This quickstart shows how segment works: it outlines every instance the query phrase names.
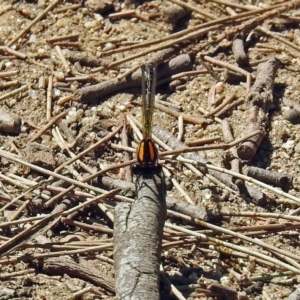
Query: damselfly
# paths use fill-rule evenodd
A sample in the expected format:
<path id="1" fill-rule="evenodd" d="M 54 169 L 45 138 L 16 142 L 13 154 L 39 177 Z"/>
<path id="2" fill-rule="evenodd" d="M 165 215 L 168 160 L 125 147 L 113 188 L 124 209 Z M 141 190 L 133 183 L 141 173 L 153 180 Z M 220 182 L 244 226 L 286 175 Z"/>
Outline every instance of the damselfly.
<path id="1" fill-rule="evenodd" d="M 143 138 L 139 144 L 137 150 L 137 160 L 141 168 L 151 168 L 156 167 L 157 163 L 158 156 L 158 152 L 156 146 L 151 137 L 152 133 L 153 121 L 153 114 L 155 97 L 156 83 L 157 78 L 156 67 L 148 65 L 141 67 L 142 94 L 142 128 Z"/>

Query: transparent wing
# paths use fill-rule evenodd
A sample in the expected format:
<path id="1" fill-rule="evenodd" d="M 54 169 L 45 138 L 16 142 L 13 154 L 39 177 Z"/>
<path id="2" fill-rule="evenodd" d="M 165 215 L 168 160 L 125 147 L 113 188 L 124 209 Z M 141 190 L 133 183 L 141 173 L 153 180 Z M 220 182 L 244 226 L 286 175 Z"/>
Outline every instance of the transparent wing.
<path id="1" fill-rule="evenodd" d="M 142 77 L 141 75 L 142 81 L 142 118 L 143 134 L 143 138 L 146 139 L 151 138 L 153 122 L 153 116 L 155 96 L 157 77 L 156 68 L 150 65 L 146 65 L 141 67 Z"/>

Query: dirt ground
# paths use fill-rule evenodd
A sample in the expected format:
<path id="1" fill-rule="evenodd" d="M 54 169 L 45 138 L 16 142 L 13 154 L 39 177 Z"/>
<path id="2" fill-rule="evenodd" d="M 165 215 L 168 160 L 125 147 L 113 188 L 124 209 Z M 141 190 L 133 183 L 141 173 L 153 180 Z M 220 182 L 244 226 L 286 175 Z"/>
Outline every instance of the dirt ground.
<path id="1" fill-rule="evenodd" d="M 186 194 L 173 187 L 168 191 L 168 196 L 185 202 L 188 197 L 198 207 L 218 211 L 221 218 L 211 224 L 236 231 L 276 248 L 271 250 L 239 237 L 168 215 L 167 222 L 249 249 L 250 253 L 245 253 L 240 249 L 233 250 L 175 230 L 166 229 L 163 244 L 162 261 L 166 276 L 187 299 L 285 299 L 294 291 L 300 279 L 299 220 L 293 212 L 299 207 L 300 195 L 300 101 L 300 27 L 299 0 L 288 6 L 293 1 L 229 1 L 228 5 L 213 1 L 198 1 L 189 2 L 193 11 L 176 6 L 174 1 L 93 0 L 81 1 L 74 0 L 50 1 L 44 0 L 20 1 L 0 0 L 0 150 L 11 154 L 10 158 L 0 151 L 0 299 L 113 299 L 113 223 L 104 209 L 112 214 L 116 201 L 112 198 L 101 206 L 94 204 L 56 223 L 50 218 L 34 233 L 33 223 L 57 209 L 67 210 L 95 196 L 95 191 L 76 188 L 76 192 L 50 204 L 48 200 L 71 184 L 17 161 L 18 158 L 44 170 L 53 171 L 71 158 L 107 136 L 124 122 L 124 116 L 130 114 L 141 120 L 140 97 L 142 88 L 139 84 L 117 89 L 118 83 L 88 101 L 81 99 L 78 90 L 116 78 L 130 70 L 134 73 L 142 63 L 155 61 L 160 50 L 173 48 L 163 62 L 187 53 L 192 62 L 183 71 L 199 71 L 176 78 L 169 78 L 181 71 L 159 78 L 156 101 L 188 117 L 183 119 L 183 142 L 216 137 L 215 141 L 204 145 L 228 143 L 224 138 L 221 120 L 228 120 L 234 140 L 242 137 L 250 117 L 249 86 L 244 72 L 235 81 L 228 78 L 227 68 L 240 67 L 255 81 L 259 64 L 276 57 L 278 66 L 274 83 L 272 102 L 266 110 L 263 125 L 266 134 L 252 159 L 240 161 L 242 174 L 251 166 L 288 175 L 292 182 L 282 187 L 268 183 L 267 188 L 248 183 L 264 193 L 264 201 L 255 201 L 249 196 L 211 177 L 195 173 L 182 164 L 168 161 L 161 161 Z M 115 145 L 121 144 L 121 134 L 117 133 L 103 145 L 81 157 L 80 162 L 63 169 L 60 174 L 79 181 L 91 174 L 112 165 L 124 162 L 126 150 Z M 177 116 L 155 108 L 154 125 L 170 131 L 176 138 L 181 130 Z M 228 169 L 233 155 L 231 151 L 218 148 L 200 152 L 212 165 Z M 137 45 L 166 37 L 189 28 L 191 36 L 168 46 L 163 46 L 167 41 L 141 47 Z M 220 114 L 204 115 L 222 102 L 211 104 L 223 95 L 225 99 L 234 94 L 233 106 Z M 245 43 L 246 61 L 237 63 L 232 50 L 233 41 L 240 37 Z M 256 7 L 267 11 L 231 21 L 216 21 L 231 15 L 253 11 Z M 115 169 L 105 174 L 115 179 L 128 179 L 127 169 Z M 21 36 L 14 41 L 15 37 L 52 3 L 53 7 Z M 128 125 L 129 146 L 135 148 L 139 140 L 135 131 Z M 192 36 L 200 25 L 216 20 L 208 32 Z M 268 261 L 252 255 L 251 251 L 261 253 L 276 260 Z M 177 298 L 162 287 L 163 300 Z M 170 241 L 183 241 L 174 247 L 166 246 Z M 103 188 L 96 179 L 89 184 Z M 128 150 L 130 160 L 135 157 L 134 151 Z M 64 114 L 49 125 L 50 120 L 62 113 Z M 197 122 L 189 121 L 188 115 L 198 118 Z M 128 190 L 120 194 L 133 198 Z M 288 267 L 279 266 L 276 261 L 284 262 Z M 266 33 L 264 29 L 274 33 L 275 38 Z M 150 52 L 134 57 L 130 56 L 146 51 Z M 30 234 L 19 237 L 28 228 Z M 226 62 L 226 66 L 219 65 L 218 61 Z M 213 58 L 213 62 L 207 61 L 206 56 Z M 129 46 L 133 49 L 117 51 Z M 58 267 L 54 269 L 53 256 Z M 90 246 L 95 250 L 85 251 Z M 7 205 L 13 198 L 15 203 Z"/>

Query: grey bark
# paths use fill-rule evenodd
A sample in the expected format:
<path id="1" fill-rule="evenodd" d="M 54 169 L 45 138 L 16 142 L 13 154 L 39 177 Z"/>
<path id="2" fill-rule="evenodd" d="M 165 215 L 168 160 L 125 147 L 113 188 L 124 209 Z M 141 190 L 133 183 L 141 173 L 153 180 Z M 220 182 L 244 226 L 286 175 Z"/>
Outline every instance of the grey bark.
<path id="1" fill-rule="evenodd" d="M 164 179 L 160 172 L 141 173 L 136 177 L 136 186 L 137 196 L 135 201 L 132 205 L 125 203 L 121 203 L 116 206 L 115 211 L 114 246 L 115 278 L 115 287 L 117 299 L 124 300 L 142 300 L 147 299 L 156 300 L 160 299 L 159 279 L 160 275 L 159 267 L 161 258 L 161 250 L 163 229 L 166 213 L 166 209 Z"/>

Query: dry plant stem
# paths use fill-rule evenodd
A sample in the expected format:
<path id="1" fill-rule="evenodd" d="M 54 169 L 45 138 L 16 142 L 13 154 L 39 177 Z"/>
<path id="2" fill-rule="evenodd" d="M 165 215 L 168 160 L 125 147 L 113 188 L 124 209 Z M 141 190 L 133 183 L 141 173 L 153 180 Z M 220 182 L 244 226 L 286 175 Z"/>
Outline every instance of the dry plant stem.
<path id="1" fill-rule="evenodd" d="M 82 7 L 82 4 L 80 3 L 72 5 L 67 5 L 64 7 L 59 8 L 55 10 L 55 13 L 60 13 L 65 12 L 71 10 L 75 10 Z"/>
<path id="2" fill-rule="evenodd" d="M 244 10 L 254 10 L 259 9 L 255 6 L 247 5 L 242 5 L 237 3 L 227 2 L 229 1 L 217 0 L 211 0 L 211 2 L 217 3 L 222 5 L 236 8 Z"/>
<path id="3" fill-rule="evenodd" d="M 108 197 L 110 197 L 120 192 L 120 189 L 113 189 L 115 190 L 111 190 L 108 192 L 93 198 L 86 201 L 81 204 L 74 207 L 66 211 L 62 214 L 62 216 L 66 216 L 75 212 L 81 209 L 86 207 L 95 202 L 97 202 L 100 200 L 104 199 Z"/>
<path id="4" fill-rule="evenodd" d="M 26 218 L 18 220 L 17 220 L 6 222 L 1 222 L 0 224 L 0 228 L 5 227 L 7 227 L 20 224 L 33 222 L 36 221 L 40 220 L 44 218 L 44 216 L 38 216 L 34 217 Z"/>
<path id="5" fill-rule="evenodd" d="M 20 199 L 29 193 L 32 192 L 36 194 L 38 194 L 39 193 L 34 190 L 39 186 L 43 184 L 43 182 L 39 183 L 37 183 L 37 184 L 29 188 L 25 187 L 24 186 L 25 190 L 24 192 L 20 194 L 16 197 L 12 199 L 10 199 L 10 202 L 5 205 L 4 206 L 0 208 L 0 212 L 5 210 L 8 207 L 12 205 L 15 205 L 20 203 L 20 205 L 24 205 L 22 204 L 25 203 L 18 200 Z M 0 174 L 3 179 L 3 177 L 5 175 L 2 175 Z M 42 197 L 44 196 L 43 194 Z M 47 200 L 47 197 L 46 198 Z"/>
<path id="6" fill-rule="evenodd" d="M 278 41 L 279 41 L 284 44 L 292 48 L 300 53 L 300 47 L 296 45 L 295 44 L 288 41 L 287 39 L 283 38 L 276 34 L 272 32 L 261 26 L 260 26 L 256 28 L 256 30 L 269 36 Z"/>
<path id="7" fill-rule="evenodd" d="M 214 115 L 220 118 L 222 118 L 236 107 L 244 103 L 244 99 L 242 98 L 240 98 L 235 101 L 229 104 L 222 109 Z"/>
<path id="8" fill-rule="evenodd" d="M 75 95 L 74 97 L 74 94 L 72 94 L 61 98 L 57 101 L 57 105 L 62 105 L 67 102 L 74 99 Z"/>
<path id="9" fill-rule="evenodd" d="M 11 4 L 6 4 L 5 6 L 3 3 L 0 9 L 0 15 L 1 15 L 8 11 L 12 9 L 13 5 Z"/>
<path id="10" fill-rule="evenodd" d="M 180 213 L 188 215 L 192 217 L 202 219 L 209 222 L 220 218 L 221 217 L 218 211 L 212 211 L 208 210 L 204 207 L 197 205 L 197 206 L 179 200 L 171 197 L 166 197 L 168 212 L 171 210 L 177 211 Z M 22 223 L 29 222 L 41 219 L 43 217 L 35 217 L 31 218 L 28 218 L 11 222 L 4 222 L 0 223 L 0 228 Z M 95 201 L 96 198 L 99 200 L 98 196 L 94 198 L 91 194 L 75 191 L 74 194 L 83 196 L 87 203 L 90 201 Z M 120 188 L 120 186 L 130 187 L 132 189 L 131 185 L 135 186 L 130 182 L 122 181 L 121 185 L 118 183 L 122 180 L 115 180 L 108 177 L 107 181 L 118 181 L 117 188 Z M 127 202 L 131 203 L 134 201 L 130 198 L 119 195 L 115 195 L 113 199 L 123 202 Z M 47 189 L 53 192 L 58 192 L 65 191 L 65 189 L 57 187 L 48 186 Z M 294 217 L 290 216 L 288 220 L 300 221 L 300 217 Z M 66 216 L 69 214 L 67 211 L 62 214 L 62 216 Z M 104 190 L 103 189 L 103 193 L 111 193 Z M 105 204 L 105 199 L 103 196 L 102 200 Z M 112 190 L 115 187 L 111 187 Z M 86 203 L 84 201 L 83 205 Z M 274 213 L 270 215 L 275 215 Z"/>
<path id="11" fill-rule="evenodd" d="M 55 48 L 56 51 L 60 59 L 61 60 L 66 72 L 66 74 L 68 74 L 72 71 L 71 70 L 67 61 L 60 47 L 61 46 L 56 45 Z"/>
<path id="12" fill-rule="evenodd" d="M 221 104 L 209 112 L 208 114 L 204 115 L 204 117 L 210 117 L 214 115 L 220 111 L 227 105 L 233 101 L 236 97 L 235 94 L 232 94 L 232 95 L 226 98 L 222 103 L 223 104 Z"/>
<path id="13" fill-rule="evenodd" d="M 74 299 L 79 297 L 83 295 L 88 292 L 93 293 L 100 296 L 103 296 L 103 293 L 100 292 L 96 289 L 91 286 L 90 286 L 86 288 L 84 288 L 82 289 L 72 294 L 72 295 Z"/>
<path id="14" fill-rule="evenodd" d="M 183 138 L 184 134 L 184 122 L 183 117 L 184 116 L 180 115 L 178 117 L 178 133 L 177 138 L 180 142 Z"/>
<path id="15" fill-rule="evenodd" d="M 212 85 L 208 93 L 208 105 L 206 106 L 210 107 L 214 106 L 215 100 L 216 89 L 216 85 Z"/>
<path id="16" fill-rule="evenodd" d="M 59 172 L 60 171 L 64 168 L 82 157 L 92 151 L 98 148 L 102 145 L 110 140 L 118 133 L 122 126 L 123 125 L 120 125 L 114 129 L 111 133 L 107 135 L 103 138 L 97 142 L 81 152 L 75 156 L 64 163 L 59 167 L 56 170 L 55 168 L 55 172 Z"/>
<path id="17" fill-rule="evenodd" d="M 210 107 L 219 105 L 224 101 L 225 97 L 225 95 L 223 95 L 219 97 L 216 99 L 214 99 L 215 95 L 214 95 L 212 99 L 209 101 L 208 99 L 208 106 L 210 106 Z"/>
<path id="18" fill-rule="evenodd" d="M 299 198 L 284 192 L 259 181 L 247 176 L 231 171 L 227 170 L 226 169 L 217 167 L 213 165 L 208 164 L 207 163 L 206 168 L 209 169 L 225 173 L 241 179 L 252 183 L 268 190 L 278 195 L 283 196 L 300 204 L 300 200 Z M 193 163 L 189 160 L 186 161 L 191 163 Z"/>
<path id="19" fill-rule="evenodd" d="M 32 268 L 30 268 L 25 270 L 14 272 L 8 273 L 4 273 L 0 274 L 0 280 L 4 280 L 20 276 L 29 275 L 27 274 L 35 273 L 36 270 Z"/>
<path id="20" fill-rule="evenodd" d="M 11 214 L 11 218 L 10 216 L 9 221 L 13 221 L 13 220 L 17 219 L 22 212 L 27 207 L 31 201 L 30 200 L 26 200 L 23 204 L 23 206 L 22 204 L 12 216 Z"/>
<path id="21" fill-rule="evenodd" d="M 165 223 L 165 226 L 172 229 L 176 230 L 180 232 L 184 232 L 190 234 L 191 236 L 195 236 L 200 238 L 204 241 L 208 241 L 220 246 L 226 247 L 233 250 L 248 254 L 248 255 L 259 258 L 265 261 L 270 262 L 283 268 L 290 271 L 300 274 L 300 269 L 294 267 L 279 260 L 273 258 L 269 256 L 258 252 L 248 248 L 236 245 L 226 242 L 220 240 L 212 237 L 207 236 L 207 235 L 189 230 L 179 226 L 174 225 L 169 223 Z"/>
<path id="22" fill-rule="evenodd" d="M 186 141 L 186 144 L 190 147 L 198 146 L 212 143 L 216 141 L 218 141 L 222 138 L 219 136 L 215 136 L 217 137 L 212 137 L 200 139 L 198 140 Z"/>
<path id="23" fill-rule="evenodd" d="M 198 117 L 194 117 L 188 114 L 178 112 L 163 105 L 156 103 L 155 104 L 155 108 L 159 110 L 169 114 L 177 118 L 181 115 L 185 123 L 197 124 L 201 125 L 208 124 L 210 121 L 207 119 Z"/>
<path id="24" fill-rule="evenodd" d="M 128 70 L 117 77 L 119 81 L 123 80 L 124 79 L 128 76 L 130 75 L 138 69 L 140 68 L 140 65 L 135 65 L 137 66 L 134 66 Z"/>
<path id="25" fill-rule="evenodd" d="M 230 235 L 234 237 L 242 239 L 242 240 L 250 242 L 250 243 L 258 245 L 263 248 L 269 251 L 271 251 L 278 254 L 281 254 L 290 258 L 294 259 L 298 261 L 300 260 L 299 256 L 296 255 L 287 251 L 275 247 L 271 245 L 269 245 L 260 240 L 249 237 L 241 233 L 237 232 L 214 225 L 213 225 L 199 219 L 192 220 L 194 219 L 190 217 L 185 218 L 185 216 L 181 214 L 181 218 L 183 218 L 188 221 L 193 221 L 197 224 L 206 228 L 208 228 L 221 233 Z M 299 266 L 299 272 L 300 270 L 300 264 Z"/>
<path id="26" fill-rule="evenodd" d="M 253 276 L 251 276 L 249 277 L 250 281 L 269 281 L 273 279 L 273 278 L 289 276 L 293 276 L 295 275 L 294 272 L 286 271 L 284 272 L 279 272 L 268 274 Z"/>
<path id="27" fill-rule="evenodd" d="M 287 198 L 296 202 L 300 205 L 300 198 L 294 196 L 290 194 L 284 192 L 266 184 L 247 176 L 243 175 L 239 173 L 215 166 L 211 164 L 207 164 L 202 162 L 191 159 L 181 158 L 178 157 L 177 160 L 192 165 L 198 165 L 199 167 L 208 169 L 209 170 L 215 171 L 229 175 L 236 177 L 266 189 L 276 194 Z M 232 185 L 231 179 L 232 178 L 227 176 L 226 180 L 226 184 L 233 187 L 234 190 L 234 185 Z M 164 157 L 164 153 L 168 154 L 170 152 L 169 151 L 159 154 Z M 205 169 L 203 170 L 205 173 Z"/>
<path id="28" fill-rule="evenodd" d="M 129 204 L 118 204 L 115 209 L 114 257 L 115 265 L 115 285 L 117 298 L 122 299 L 160 299 L 159 278 L 160 274 L 159 270 L 160 262 L 164 221 L 166 214 L 166 209 L 164 179 L 160 171 L 156 172 L 144 173 L 142 170 L 137 173 L 136 184 L 137 196 L 131 208 Z"/>
<path id="29" fill-rule="evenodd" d="M 75 186 L 76 186 L 80 187 L 84 189 L 92 190 L 97 193 L 103 193 L 103 190 L 90 185 L 83 182 L 77 181 L 73 179 L 67 177 L 48 170 L 29 163 L 22 160 L 18 158 L 13 156 L 9 153 L 5 151 L 1 150 L 0 151 L 0 156 L 4 157 L 7 159 L 16 163 L 19 163 L 28 167 L 36 171 L 41 173 L 67 182 Z M 98 176 L 96 174 L 92 175 L 84 180 L 88 181 L 91 180 L 91 177 L 94 178 L 93 176 Z M 68 189 L 64 190 L 67 191 Z M 137 160 L 133 161 L 136 162 L 136 161 Z"/>
<path id="30" fill-rule="evenodd" d="M 233 141 L 234 140 L 233 137 L 232 132 L 228 121 L 226 118 L 222 120 L 221 125 L 222 131 L 224 138 L 225 142 L 229 143 Z M 230 153 L 231 151 L 232 158 L 230 162 L 231 165 L 231 169 L 235 172 L 240 173 L 240 161 L 238 158 L 237 149 L 235 146 L 229 149 Z M 240 180 L 235 180 L 234 182 L 236 183 L 239 188 L 244 185 L 242 181 Z"/>
<path id="31" fill-rule="evenodd" d="M 109 190 L 118 188 L 122 190 L 121 191 L 120 193 L 123 195 L 125 195 L 128 197 L 133 197 L 135 193 L 135 188 L 134 183 L 131 182 L 133 181 L 126 181 L 118 179 L 115 179 L 108 176 L 104 176 L 99 178 L 99 185 L 100 187 L 109 191 Z"/>
<path id="32" fill-rule="evenodd" d="M 10 92 L 2 95 L 0 97 L 0 101 L 1 101 L 16 95 L 22 92 L 27 91 L 29 87 L 26 85 L 25 85 L 21 86 L 21 87 Z"/>
<path id="33" fill-rule="evenodd" d="M 155 40 L 148 42 L 141 43 L 137 45 L 110 50 L 103 53 L 103 55 L 110 55 L 115 53 L 129 51 L 137 48 L 146 47 L 167 41 L 173 39 L 188 36 L 189 39 L 189 33 L 195 32 L 195 31 L 204 29 L 214 25 L 219 25 L 209 29 L 209 31 L 223 27 L 226 22 L 229 22 L 258 14 L 260 14 L 271 11 L 271 10 L 284 7 L 284 3 L 281 4 L 275 5 L 265 8 L 255 10 L 248 12 L 241 13 L 236 15 L 222 18 L 201 24 L 197 26 L 178 32 L 174 34 L 168 35 L 166 37 Z M 171 44 L 176 44 L 180 39 L 171 42 Z M 295 0 L 294 5 L 299 4 Z M 150 52 L 154 51 L 153 48 Z M 142 56 L 143 54 L 139 55 Z"/>
<path id="34" fill-rule="evenodd" d="M 207 210 L 204 206 L 187 203 L 171 197 L 166 197 L 167 201 L 168 215 L 172 215 L 173 211 L 177 212 L 181 214 L 187 215 L 193 219 L 196 218 L 201 219 L 207 221 L 213 221 L 222 218 L 220 214 L 217 210 L 213 211 L 211 210 Z"/>
<path id="35" fill-rule="evenodd" d="M 62 223 L 77 227 L 85 231 L 91 232 L 89 231 L 104 233 L 112 235 L 114 231 L 112 229 L 101 226 L 95 225 L 96 226 L 86 224 L 82 222 L 71 220 L 73 219 L 66 218 L 62 218 L 61 221 Z"/>
<path id="36" fill-rule="evenodd" d="M 101 287 L 108 291 L 112 293 L 114 292 L 113 279 L 108 276 L 104 276 L 100 271 L 95 268 L 85 265 L 87 264 L 76 263 L 72 260 L 64 257 L 58 257 L 56 258 L 49 258 L 45 259 L 43 266 L 43 272 L 44 272 L 50 275 L 62 275 L 66 274 L 72 277 L 76 277 L 81 279 L 86 280 L 91 282 L 97 286 Z"/>
<path id="37" fill-rule="evenodd" d="M 79 38 L 79 34 L 71 34 L 69 35 L 61 36 L 57 36 L 47 39 L 46 40 L 47 43 L 52 43 L 68 40 L 75 40 L 73 39 L 77 40 Z"/>
<path id="38" fill-rule="evenodd" d="M 49 121 L 51 119 L 52 111 L 52 96 L 53 80 L 53 75 L 49 75 L 48 80 L 47 97 L 46 115 L 46 119 Z"/>
<path id="39" fill-rule="evenodd" d="M 195 203 L 191 198 L 187 192 L 185 192 L 185 191 L 179 183 L 171 174 L 168 169 L 164 168 L 164 173 L 167 178 L 171 178 L 172 183 L 173 185 L 178 191 L 185 199 L 188 203 L 192 204 L 196 204 Z"/>
<path id="40" fill-rule="evenodd" d="M 259 146 L 266 133 L 266 128 L 265 130 L 267 119 L 266 115 L 268 112 L 270 107 L 273 102 L 273 93 L 274 81 L 276 74 L 278 66 L 278 61 L 275 59 L 271 59 L 266 62 L 261 64 L 258 66 L 256 79 L 247 96 L 247 100 L 250 106 L 248 114 L 249 116 L 249 120 L 244 133 L 246 135 L 254 131 L 259 130 L 261 131 L 261 134 L 251 138 L 243 143 L 238 147 L 238 154 L 240 159 L 248 161 L 252 159 L 256 152 Z"/>
<path id="41" fill-rule="evenodd" d="M 133 87 L 140 86 L 141 78 L 141 71 L 137 70 L 128 78 L 121 80 L 121 81 L 116 78 L 111 79 L 92 86 L 79 89 L 75 92 L 75 98 L 79 101 L 87 101 L 101 97 L 101 98 L 112 93 L 117 92 L 124 89 Z M 160 78 L 181 72 L 189 70 L 192 68 L 192 62 L 190 56 L 186 54 L 182 54 L 172 59 L 167 63 L 158 66 L 158 77 Z M 163 57 L 169 57 L 171 52 L 172 54 L 174 50 L 172 47 L 171 49 L 165 49 L 169 50 L 162 54 Z"/>
<path id="42" fill-rule="evenodd" d="M 10 71 L 0 72 L 0 78 L 4 78 L 13 76 L 18 74 L 19 72 L 19 70 L 14 70 Z"/>
<path id="43" fill-rule="evenodd" d="M 257 105 L 263 108 L 266 113 L 269 111 L 270 106 L 273 102 L 273 95 L 274 81 L 278 68 L 279 62 L 276 58 L 272 58 L 267 61 L 262 63 L 258 65 L 256 78 L 254 83 L 249 92 L 247 97 L 247 101 L 253 105 Z"/>
<path id="44" fill-rule="evenodd" d="M 197 32 L 195 32 L 188 34 L 188 35 L 178 39 L 175 41 L 168 42 L 164 44 L 145 50 L 141 52 L 112 63 L 107 67 L 112 68 L 113 68 L 128 61 L 132 60 L 139 57 L 144 56 L 152 52 L 154 52 L 162 50 L 165 48 L 172 47 L 176 44 L 188 40 L 192 39 L 197 38 L 211 31 L 219 28 L 219 25 L 215 25 L 208 28 L 203 29 Z"/>
<path id="45" fill-rule="evenodd" d="M 17 246 L 20 241 L 22 241 L 22 242 L 26 239 L 27 239 L 43 227 L 47 223 L 58 215 L 57 213 L 55 214 L 50 214 L 29 227 L 23 231 L 7 241 L 0 246 L 0 257 L 7 255 Z"/>
<path id="46" fill-rule="evenodd" d="M 2 46 L 4 47 L 0 47 L 1 51 L 3 49 L 5 51 L 10 54 L 14 55 L 14 56 L 19 58 L 20 59 L 24 59 L 22 60 L 26 59 L 27 55 L 20 52 L 12 49 L 10 47 Z"/>
<path id="47" fill-rule="evenodd" d="M 162 278 L 164 282 L 165 281 L 168 286 L 170 286 L 171 291 L 178 300 L 186 300 L 186 299 L 182 294 L 168 279 L 165 275 L 164 272 L 163 266 L 161 264 L 160 266 L 161 278 Z"/>
<path id="48" fill-rule="evenodd" d="M 131 17 L 135 15 L 135 10 L 133 9 L 131 10 L 126 10 L 115 13 L 113 13 L 109 14 L 109 18 L 112 19 L 122 18 L 127 17 Z"/>
<path id="49" fill-rule="evenodd" d="M 31 143 L 37 139 L 45 132 L 49 129 L 57 122 L 62 118 L 66 116 L 68 114 L 69 110 L 70 109 L 68 109 L 56 116 L 51 119 L 42 129 L 31 138 L 29 142 Z"/>
<path id="50" fill-rule="evenodd" d="M 79 50 L 82 46 L 82 43 L 80 42 L 69 42 L 65 41 L 63 42 L 59 42 L 53 43 L 53 45 L 62 47 L 66 47 L 79 48 Z"/>
<path id="51" fill-rule="evenodd" d="M 50 3 L 48 7 L 39 15 L 29 24 L 14 38 L 7 44 L 8 47 L 12 46 L 16 41 L 26 33 L 36 24 L 51 10 L 53 10 L 54 7 L 58 5 L 61 0 L 54 0 L 54 1 Z"/>
<path id="52" fill-rule="evenodd" d="M 296 217 L 291 215 L 280 214 L 274 213 L 270 213 L 252 212 L 230 212 L 223 210 L 221 212 L 223 216 L 230 216 L 249 217 L 253 218 L 258 217 L 267 218 L 282 219 L 291 221 L 295 221 L 299 222 L 300 221 L 300 217 Z"/>
<path id="53" fill-rule="evenodd" d="M 167 147 L 170 147 L 166 149 L 177 149 L 185 147 L 185 149 L 189 148 L 184 146 L 186 145 L 185 144 L 179 141 L 169 132 L 159 127 L 155 126 L 154 126 L 153 130 L 156 136 L 165 143 L 168 143 Z M 231 177 L 217 172 L 212 171 L 208 174 L 216 178 L 227 186 L 232 189 L 237 190 L 237 189 L 231 180 Z M 197 153 L 181 153 L 184 158 L 188 158 L 190 160 L 197 161 L 204 166 L 206 165 L 207 161 L 201 154 Z M 204 167 L 200 166 L 199 169 L 201 173 L 206 174 L 208 170 Z M 163 155 L 174 151 L 175 150 L 173 150 L 171 151 L 167 151 L 163 153 L 160 154 L 160 156 L 165 156 Z M 181 156 L 176 159 L 181 160 Z M 155 142 L 157 142 L 155 138 Z"/>
<path id="54" fill-rule="evenodd" d="M 1 91 L 2 89 L 6 89 L 12 86 L 20 85 L 20 82 L 17 80 L 12 80 L 14 81 L 2 82 L 0 83 L 0 87 Z"/>
<path id="55" fill-rule="evenodd" d="M 89 247 L 81 249 L 73 250 L 65 251 L 67 250 L 57 252 L 45 253 L 39 253 L 31 255 L 22 255 L 24 256 L 11 257 L 0 260 L 1 265 L 14 263 L 22 261 L 31 261 L 35 259 L 42 259 L 52 257 L 60 257 L 66 255 L 70 255 L 79 254 L 87 252 L 109 251 L 110 251 L 113 245 L 111 244 L 105 244 L 105 245 Z"/>
<path id="56" fill-rule="evenodd" d="M 220 60 L 215 59 L 208 56 L 204 56 L 203 59 L 206 61 L 218 66 L 223 67 L 227 69 L 240 74 L 246 77 L 247 77 L 249 73 L 252 76 L 251 74 L 243 69 L 242 69 L 231 64 L 226 62 L 224 62 Z"/>
<path id="57" fill-rule="evenodd" d="M 228 149 L 241 143 L 250 138 L 259 134 L 261 134 L 259 130 L 252 132 L 246 136 L 245 136 L 227 144 L 216 144 L 208 146 L 202 146 L 188 147 L 184 147 L 185 143 L 182 143 L 181 147 L 180 147 L 175 150 L 166 151 L 161 153 L 160 152 L 160 156 L 173 155 L 192 152 L 197 151 L 203 151 L 215 149 Z"/>

